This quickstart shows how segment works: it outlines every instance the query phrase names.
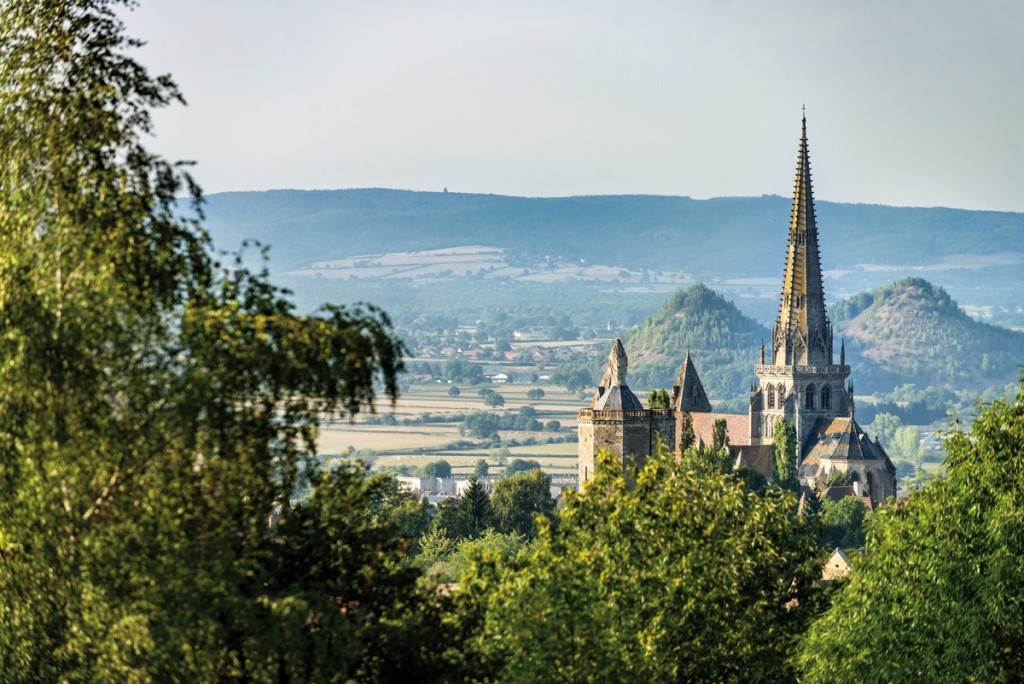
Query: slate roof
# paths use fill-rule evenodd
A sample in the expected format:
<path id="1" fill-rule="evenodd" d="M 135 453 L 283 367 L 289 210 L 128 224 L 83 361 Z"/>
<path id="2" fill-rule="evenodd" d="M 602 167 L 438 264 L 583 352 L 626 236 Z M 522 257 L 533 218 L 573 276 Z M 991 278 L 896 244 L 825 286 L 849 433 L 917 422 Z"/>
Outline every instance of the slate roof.
<path id="1" fill-rule="evenodd" d="M 677 374 L 673 388 L 673 407 L 678 411 L 686 410 L 692 413 L 709 413 L 713 410 L 688 351 L 686 356 Z"/>
<path id="2" fill-rule="evenodd" d="M 644 408 L 640 401 L 627 385 L 613 385 L 612 387 L 606 388 L 598 388 L 599 395 L 595 398 L 592 408 L 596 410 L 638 410 Z"/>
<path id="3" fill-rule="evenodd" d="M 801 449 L 802 457 L 798 470 L 798 477 L 803 478 L 816 477 L 822 460 L 837 461 L 885 461 L 887 469 L 895 474 L 895 467 L 882 447 L 877 443 L 872 441 L 858 424 L 850 417 L 835 417 L 833 418 L 819 418 L 808 435 Z"/>

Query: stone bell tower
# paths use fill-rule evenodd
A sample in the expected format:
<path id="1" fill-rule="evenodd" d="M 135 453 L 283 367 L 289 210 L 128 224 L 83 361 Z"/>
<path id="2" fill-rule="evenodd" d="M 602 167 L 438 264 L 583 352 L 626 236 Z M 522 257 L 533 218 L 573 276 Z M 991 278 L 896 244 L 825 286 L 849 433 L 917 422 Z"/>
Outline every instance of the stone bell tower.
<path id="1" fill-rule="evenodd" d="M 848 380 L 850 368 L 845 362 L 845 346 L 841 343 L 839 364 L 833 362 L 833 330 L 826 311 L 822 281 L 817 226 L 813 200 L 806 121 L 803 117 L 797 169 L 779 313 L 772 332 L 770 359 L 766 360 L 762 343 L 760 363 L 755 366 L 757 385 L 750 388 L 750 437 L 752 445 L 771 445 L 777 420 L 784 418 L 796 426 L 798 476 L 805 485 L 815 486 L 836 470 L 848 473 L 852 479 L 866 485 L 872 498 L 880 501 L 895 494 L 895 468 L 881 446 L 869 439 L 854 420 L 853 384 Z"/>
<path id="2" fill-rule="evenodd" d="M 779 313 L 772 332 L 770 358 L 766 364 L 765 350 L 762 346 L 760 363 L 754 369 L 759 383 L 751 392 L 750 408 L 752 444 L 771 443 L 775 424 L 782 417 L 795 424 L 800 443 L 806 438 L 819 417 L 853 416 L 852 388 L 845 384 L 851 370 L 841 355 L 839 364 L 833 363 L 833 329 L 826 313 L 820 262 L 816 219 L 814 210 L 805 118 L 803 118 L 796 177 Z"/>

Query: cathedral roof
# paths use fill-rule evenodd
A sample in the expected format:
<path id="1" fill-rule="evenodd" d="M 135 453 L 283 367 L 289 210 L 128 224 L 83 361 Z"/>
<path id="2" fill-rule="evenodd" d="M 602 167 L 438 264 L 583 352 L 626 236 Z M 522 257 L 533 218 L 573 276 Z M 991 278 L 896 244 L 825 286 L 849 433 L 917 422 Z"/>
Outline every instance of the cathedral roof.
<path id="1" fill-rule="evenodd" d="M 643 410 L 643 405 L 625 382 L 628 369 L 628 359 L 621 341 L 616 339 L 611 349 L 605 371 L 590 407 L 596 410 Z"/>
<path id="2" fill-rule="evenodd" d="M 803 446 L 801 468 L 805 465 L 819 465 L 823 460 L 872 461 L 884 460 L 892 465 L 884 449 L 878 444 L 872 441 L 858 424 L 850 417 L 835 417 L 833 418 L 819 418 L 808 435 Z"/>
<path id="3" fill-rule="evenodd" d="M 816 221 L 814 209 L 806 126 L 806 117 L 804 117 L 798 159 L 783 285 L 778 316 L 773 336 L 773 363 L 777 365 L 790 365 L 786 353 L 787 347 L 812 348 L 819 352 L 807 359 L 808 363 L 831 363 L 831 349 L 830 328 L 825 309 Z M 827 335 L 828 359 L 819 355 L 824 351 Z"/>
<path id="4" fill-rule="evenodd" d="M 692 413 L 701 412 L 711 413 L 712 407 L 691 359 L 688 350 L 685 359 L 680 368 L 674 382 L 672 404 L 675 409 L 681 411 L 686 410 Z"/>

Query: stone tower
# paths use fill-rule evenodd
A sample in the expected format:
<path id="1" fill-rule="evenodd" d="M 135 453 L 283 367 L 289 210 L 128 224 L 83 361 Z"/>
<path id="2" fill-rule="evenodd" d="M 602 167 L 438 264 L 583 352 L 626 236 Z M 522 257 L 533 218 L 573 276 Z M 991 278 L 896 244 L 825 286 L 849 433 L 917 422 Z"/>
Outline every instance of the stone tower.
<path id="1" fill-rule="evenodd" d="M 895 494 L 894 468 L 880 446 L 869 441 L 854 420 L 853 385 L 847 382 L 851 368 L 845 364 L 845 353 L 841 353 L 839 365 L 833 362 L 833 331 L 825 308 L 816 220 L 814 209 L 805 117 L 803 117 L 784 276 L 779 311 L 772 333 L 770 363 L 766 363 L 763 344 L 760 362 L 755 368 L 758 384 L 751 387 L 749 412 L 751 445 L 771 444 L 776 422 L 783 417 L 795 425 L 799 446 L 798 455 L 801 477 L 808 485 L 838 469 L 872 482 L 872 497 L 879 500 Z M 848 445 L 856 441 L 855 448 L 833 449 L 823 461 L 819 458 L 823 452 L 815 446 L 841 432 Z M 813 452 L 818 454 L 813 474 L 807 457 Z"/>
<path id="2" fill-rule="evenodd" d="M 579 481 L 581 485 L 593 477 L 597 454 L 602 451 L 608 451 L 625 464 L 630 463 L 641 466 L 654 449 L 659 437 L 670 450 L 674 444 L 674 411 L 670 409 L 646 409 L 626 383 L 628 359 L 621 341 L 616 339 L 609 356 L 604 374 L 589 408 L 579 410 L 578 423 Z"/>

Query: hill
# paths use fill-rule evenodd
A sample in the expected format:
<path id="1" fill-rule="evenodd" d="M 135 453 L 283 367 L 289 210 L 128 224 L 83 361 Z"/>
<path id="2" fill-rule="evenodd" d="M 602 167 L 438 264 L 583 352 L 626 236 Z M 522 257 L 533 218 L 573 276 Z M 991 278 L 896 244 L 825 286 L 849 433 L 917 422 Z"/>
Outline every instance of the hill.
<path id="1" fill-rule="evenodd" d="M 1020 364 L 1024 363 L 1024 334 L 976 321 L 967 315 L 944 289 L 919 278 L 908 278 L 885 287 L 857 295 L 830 307 L 833 324 L 847 340 L 848 359 L 854 364 L 854 374 L 858 388 L 885 388 L 904 383 L 914 383 L 921 387 L 979 390 L 1015 382 Z"/>
<path id="2" fill-rule="evenodd" d="M 626 346 L 630 359 L 630 385 L 647 388 L 670 388 L 685 354 L 689 351 L 704 385 L 717 409 L 743 410 L 747 385 L 752 377 L 753 365 L 757 363 L 760 344 L 770 334 L 766 328 L 740 312 L 733 303 L 703 285 L 699 284 L 671 296 L 659 312 L 651 316 L 627 338 Z"/>
<path id="3" fill-rule="evenodd" d="M 208 196 L 205 225 L 221 248 L 236 250 L 244 239 L 256 239 L 272 247 L 272 273 L 301 297 L 313 289 L 319 299 L 343 300 L 352 283 L 378 283 L 400 272 L 400 267 L 338 271 L 310 267 L 348 258 L 475 246 L 500 249 L 470 273 L 434 262 L 430 276 L 458 280 L 516 275 L 505 267 L 523 268 L 525 277 L 539 278 L 538 271 L 563 269 L 565 277 L 580 281 L 624 272 L 619 291 L 659 282 L 673 289 L 700 281 L 726 292 L 765 323 L 772 318 L 786 242 L 791 200 L 777 196 L 697 200 L 678 196 L 608 196 L 532 198 L 471 194 L 365 189 L 360 190 L 236 192 Z M 834 297 L 846 296 L 926 271 L 969 306 L 992 307 L 985 312 L 998 318 L 999 306 L 1015 311 L 1018 294 L 1024 288 L 1024 214 L 832 203 L 820 200 L 816 203 L 827 292 Z M 589 272 L 579 270 L 581 265 L 596 267 Z"/>

